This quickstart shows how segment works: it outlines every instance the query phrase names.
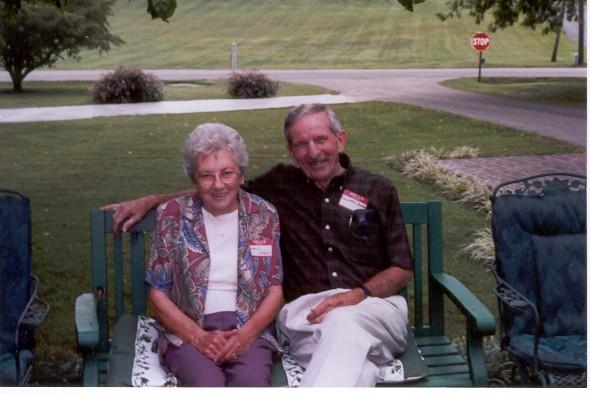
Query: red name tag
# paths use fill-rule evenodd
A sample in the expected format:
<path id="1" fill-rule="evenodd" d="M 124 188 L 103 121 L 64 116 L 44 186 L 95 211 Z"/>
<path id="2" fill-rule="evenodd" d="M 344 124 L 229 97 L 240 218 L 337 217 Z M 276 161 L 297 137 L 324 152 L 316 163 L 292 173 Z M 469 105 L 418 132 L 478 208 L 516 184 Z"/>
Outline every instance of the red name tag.
<path id="1" fill-rule="evenodd" d="M 349 210 L 354 211 L 358 209 L 366 209 L 368 202 L 368 198 L 361 195 L 353 192 L 347 189 L 344 189 L 343 193 L 339 202 L 339 205 Z"/>
<path id="2" fill-rule="evenodd" d="M 259 257 L 272 257 L 272 240 L 250 240 L 249 245 L 250 251 L 252 256 Z"/>

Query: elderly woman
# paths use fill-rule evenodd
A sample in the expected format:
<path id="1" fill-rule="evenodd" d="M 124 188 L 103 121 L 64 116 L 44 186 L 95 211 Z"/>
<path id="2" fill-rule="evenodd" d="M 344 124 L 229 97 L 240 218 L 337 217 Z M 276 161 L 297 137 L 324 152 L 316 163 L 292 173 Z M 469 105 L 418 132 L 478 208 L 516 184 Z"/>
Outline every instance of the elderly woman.
<path id="1" fill-rule="evenodd" d="M 270 326 L 282 305 L 282 264 L 279 243 L 279 222 L 276 209 L 263 199 L 239 189 L 249 160 L 243 140 L 235 130 L 222 124 L 202 124 L 186 137 L 184 152 L 184 170 L 196 187 L 197 192 L 170 201 L 159 206 L 156 226 L 146 282 L 151 286 L 149 296 L 154 316 L 166 330 L 160 339 L 160 352 L 162 360 L 169 370 L 175 374 L 182 386 L 269 386 L 272 363 L 271 357 L 276 345 Z"/>

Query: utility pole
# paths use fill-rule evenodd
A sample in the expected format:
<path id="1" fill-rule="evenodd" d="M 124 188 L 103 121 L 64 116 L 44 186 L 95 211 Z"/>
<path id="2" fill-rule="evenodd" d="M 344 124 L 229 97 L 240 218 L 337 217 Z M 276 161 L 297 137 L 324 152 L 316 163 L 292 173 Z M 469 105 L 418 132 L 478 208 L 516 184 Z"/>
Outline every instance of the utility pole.
<path id="1" fill-rule="evenodd" d="M 230 61 L 230 65 L 232 72 L 233 73 L 237 71 L 238 63 L 238 46 L 236 42 L 232 42 L 231 46 Z"/>

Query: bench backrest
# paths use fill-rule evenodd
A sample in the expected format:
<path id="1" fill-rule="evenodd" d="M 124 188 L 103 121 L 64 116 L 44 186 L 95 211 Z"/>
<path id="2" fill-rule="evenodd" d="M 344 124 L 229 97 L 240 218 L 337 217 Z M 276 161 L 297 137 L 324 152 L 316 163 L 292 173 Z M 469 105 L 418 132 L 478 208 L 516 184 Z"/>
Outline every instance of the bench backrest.
<path id="1" fill-rule="evenodd" d="M 123 236 L 114 236 L 112 232 L 112 212 L 95 209 L 92 213 L 91 227 L 92 281 L 97 300 L 101 347 L 106 350 L 108 346 L 109 328 L 109 318 L 117 320 L 130 307 L 131 314 L 146 314 L 146 299 L 145 268 L 149 257 L 151 232 L 154 227 L 156 214 L 155 209 Z M 414 280 L 403 293 L 414 303 L 410 311 L 416 337 L 444 335 L 443 293 L 429 285 L 429 274 L 443 271 L 441 201 L 429 201 L 400 203 L 408 232 L 414 263 Z M 114 304 L 114 308 L 109 309 L 109 304 Z M 128 242 L 123 241 L 128 238 Z"/>

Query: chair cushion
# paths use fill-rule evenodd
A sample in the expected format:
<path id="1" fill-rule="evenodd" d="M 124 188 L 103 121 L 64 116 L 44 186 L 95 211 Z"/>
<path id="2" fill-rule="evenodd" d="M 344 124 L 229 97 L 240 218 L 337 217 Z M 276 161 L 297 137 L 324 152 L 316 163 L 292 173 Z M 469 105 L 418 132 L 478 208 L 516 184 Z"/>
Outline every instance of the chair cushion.
<path id="1" fill-rule="evenodd" d="M 109 372 L 107 380 L 107 386 L 151 386 L 160 387 L 177 385 L 176 377 L 160 364 L 156 346 L 158 335 L 155 325 L 155 320 L 145 316 L 123 315 L 113 329 L 111 349 L 109 356 Z"/>
<path id="2" fill-rule="evenodd" d="M 546 369 L 556 368 L 577 370 L 586 369 L 587 362 L 586 357 L 587 353 L 586 336 L 572 335 L 569 336 L 541 337 L 539 343 L 538 354 L 541 368 Z M 519 359 L 532 363 L 534 358 L 534 336 L 526 334 L 512 336 L 506 349 Z"/>
<path id="3" fill-rule="evenodd" d="M 0 285 L 0 354 L 14 351 L 15 336 L 18 322 L 30 298 L 31 254 L 30 215 L 29 203 L 19 196 L 0 192 L 0 278 L 2 278 L 2 285 Z M 33 330 L 21 330 L 19 340 L 20 348 L 32 349 L 34 345 Z"/>
<path id="4" fill-rule="evenodd" d="M 107 386 L 124 386 L 128 387 L 151 386 L 160 387 L 177 385 L 176 377 L 160 364 L 156 346 L 158 335 L 155 320 L 145 316 L 123 315 L 114 327 L 109 358 L 109 373 L 107 379 Z M 428 368 L 417 347 L 413 334 L 409 334 L 407 341 L 407 350 L 401 355 L 399 360 L 394 361 L 387 372 L 381 381 L 389 383 L 397 382 L 398 383 L 418 381 L 426 377 L 428 373 Z M 282 362 L 274 363 L 272 374 L 272 386 L 296 386 L 304 370 L 288 357 L 283 357 Z"/>
<path id="5" fill-rule="evenodd" d="M 538 278 L 538 299 L 537 304 L 542 324 L 541 335 L 550 337 L 568 335 L 586 335 L 586 329 L 586 247 L 586 234 L 561 234 L 559 235 L 532 235 L 532 241 L 535 258 L 536 277 Z"/>
<path id="6" fill-rule="evenodd" d="M 539 196 L 506 195 L 498 198 L 494 203 L 492 217 L 492 226 L 496 255 L 496 266 L 498 273 L 502 278 L 536 305 L 543 301 L 548 301 L 547 296 L 540 301 L 537 274 L 545 275 L 556 275 L 547 271 L 536 269 L 537 263 L 543 265 L 555 263 L 550 259 L 566 254 L 559 242 L 567 240 L 568 245 L 577 244 L 576 251 L 568 256 L 566 264 L 570 264 L 572 260 L 580 258 L 579 247 L 580 237 L 586 237 L 586 193 L 582 192 L 562 192 Z M 506 309 L 502 317 L 508 336 L 521 333 L 534 334 L 535 324 L 532 314 L 523 314 Z M 571 298 L 579 296 L 566 292 L 559 295 Z M 545 296 L 555 294 L 553 290 L 545 289 Z M 578 267 L 579 263 L 574 263 L 571 267 Z M 563 297 L 560 302 L 564 302 Z"/>
<path id="7" fill-rule="evenodd" d="M 16 367 L 14 354 L 8 353 L 4 353 L 0 354 L 0 386 L 14 386 L 21 385 L 27 376 L 33 364 L 34 356 L 32 352 L 28 350 L 22 350 L 19 352 L 20 364 L 20 376 L 17 383 L 16 378 Z"/>
<path id="8" fill-rule="evenodd" d="M 391 363 L 381 367 L 377 384 L 381 383 L 390 384 L 402 384 L 406 382 L 413 382 L 421 380 L 427 377 L 428 373 L 428 368 L 424 359 L 421 355 L 416 343 L 411 327 L 408 327 L 408 334 L 406 351 Z M 272 386 L 279 386 L 298 387 L 302 377 L 304 370 L 289 354 L 284 354 L 280 363 L 275 363 L 272 375 Z"/>

